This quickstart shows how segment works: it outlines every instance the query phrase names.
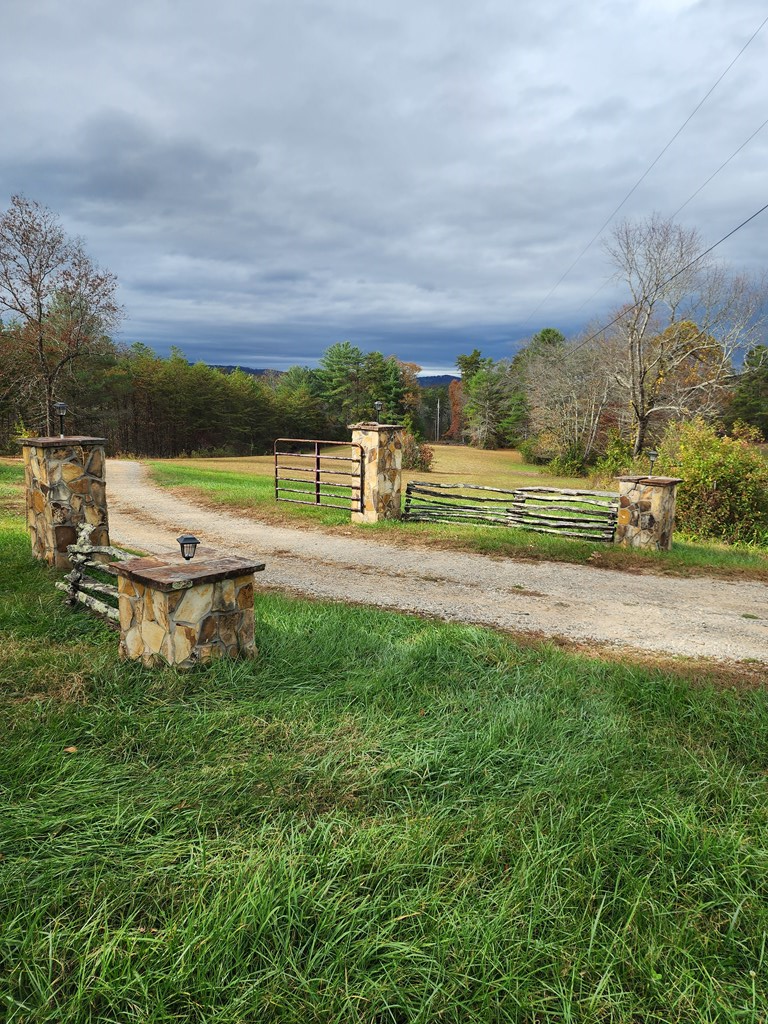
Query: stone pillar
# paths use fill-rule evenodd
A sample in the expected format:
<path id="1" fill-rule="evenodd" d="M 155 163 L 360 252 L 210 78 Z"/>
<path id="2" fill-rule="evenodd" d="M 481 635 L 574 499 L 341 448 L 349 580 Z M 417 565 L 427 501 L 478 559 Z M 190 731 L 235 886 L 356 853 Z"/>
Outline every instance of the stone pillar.
<path id="1" fill-rule="evenodd" d="M 97 546 L 109 545 L 108 522 L 105 482 L 105 438 L 70 436 L 66 437 L 43 437 L 22 439 L 26 488 L 27 522 L 34 555 L 57 568 L 71 568 L 66 546 L 77 542 L 77 527 L 84 523 L 92 526 L 91 543 Z"/>
<path id="2" fill-rule="evenodd" d="M 670 550 L 672 546 L 672 537 L 674 526 L 677 485 L 683 481 L 679 478 L 640 476 L 623 476 L 618 478 L 620 500 L 615 542 L 623 546 L 635 548 L 649 548 L 659 550 Z"/>
<path id="3" fill-rule="evenodd" d="M 363 512 L 353 511 L 351 518 L 353 522 L 377 522 L 382 519 L 395 519 L 401 517 L 402 457 L 403 426 L 387 425 L 371 422 L 363 422 L 350 425 L 352 432 L 352 442 L 362 445 L 363 469 Z"/>
<path id="4" fill-rule="evenodd" d="M 223 555 L 210 549 L 200 548 L 194 561 L 184 562 L 178 552 L 166 555 L 137 558 L 113 564 L 118 576 L 119 616 L 121 635 L 119 652 L 122 658 L 137 660 L 150 667 L 168 664 L 185 669 L 223 657 L 254 657 L 257 653 L 254 641 L 254 573 L 264 570 L 264 564 L 238 557 Z"/>

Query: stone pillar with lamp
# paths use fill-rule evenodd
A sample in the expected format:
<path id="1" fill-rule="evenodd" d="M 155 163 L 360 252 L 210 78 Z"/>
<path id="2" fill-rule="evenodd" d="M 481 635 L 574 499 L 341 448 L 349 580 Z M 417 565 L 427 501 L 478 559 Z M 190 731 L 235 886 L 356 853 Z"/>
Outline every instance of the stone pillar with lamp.
<path id="1" fill-rule="evenodd" d="M 201 547 L 197 561 L 192 563 L 199 541 L 193 535 L 185 534 L 178 538 L 182 559 L 172 553 L 132 559 L 117 564 L 121 657 L 140 661 L 149 668 L 165 664 L 185 669 L 224 657 L 254 657 L 256 653 L 254 634 L 254 573 L 265 570 L 263 563 Z"/>
<path id="2" fill-rule="evenodd" d="M 377 522 L 382 519 L 401 518 L 402 463 L 402 445 L 404 428 L 399 425 L 389 425 L 376 422 L 361 422 L 350 426 L 353 442 L 361 445 L 364 463 L 363 482 L 363 511 L 353 511 L 351 516 L 352 522 Z M 377 402 L 376 407 L 379 415 L 382 403 Z"/>
<path id="3" fill-rule="evenodd" d="M 78 527 L 85 523 L 92 527 L 90 541 L 94 546 L 109 546 L 105 469 L 105 438 L 64 434 L 64 418 L 68 407 L 61 401 L 53 406 L 59 419 L 60 435 L 20 439 L 24 457 L 27 521 L 33 554 L 55 568 L 71 569 L 67 546 L 76 543 Z"/>

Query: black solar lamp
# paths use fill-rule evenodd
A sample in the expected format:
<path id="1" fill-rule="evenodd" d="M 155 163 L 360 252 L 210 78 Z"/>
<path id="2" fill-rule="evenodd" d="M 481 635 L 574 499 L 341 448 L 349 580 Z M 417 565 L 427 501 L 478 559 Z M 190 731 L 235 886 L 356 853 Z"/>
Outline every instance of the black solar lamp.
<path id="1" fill-rule="evenodd" d="M 194 556 L 198 545 L 200 542 L 195 536 L 186 534 L 178 537 L 177 540 L 180 546 L 182 557 L 187 561 L 191 560 Z"/>
<path id="2" fill-rule="evenodd" d="M 64 402 L 56 402 L 53 406 L 55 414 L 59 417 L 60 437 L 64 438 L 64 418 L 67 412 L 67 404 Z"/>

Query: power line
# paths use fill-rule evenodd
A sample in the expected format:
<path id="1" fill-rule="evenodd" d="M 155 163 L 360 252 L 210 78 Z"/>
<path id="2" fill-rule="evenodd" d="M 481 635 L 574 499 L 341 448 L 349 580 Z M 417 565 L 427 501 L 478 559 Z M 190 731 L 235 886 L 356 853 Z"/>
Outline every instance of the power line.
<path id="1" fill-rule="evenodd" d="M 539 303 L 526 320 L 523 327 L 527 326 L 536 314 L 549 299 L 594 243 L 663 156 L 731 69 L 768 21 L 767 16 L 750 37 L 675 133 L 605 221 L 548 293 Z"/>
<path id="2" fill-rule="evenodd" d="M 768 209 L 768 202 L 759 209 L 693 259 L 661 283 L 656 290 L 656 294 L 710 253 L 721 244 L 740 230 L 757 217 Z M 583 341 L 578 343 L 571 351 L 577 351 L 596 338 L 615 324 L 630 311 L 635 309 L 641 304 L 641 300 L 625 308 L 613 319 Z"/>
<path id="3" fill-rule="evenodd" d="M 685 201 L 674 213 L 670 215 L 670 220 L 674 220 L 678 215 L 728 164 L 740 152 L 765 128 L 768 123 L 768 117 L 698 188 Z M 599 293 L 607 286 L 610 280 L 605 280 L 588 298 L 583 301 L 576 311 L 578 313 L 594 300 Z"/>
<path id="4" fill-rule="evenodd" d="M 674 219 L 713 179 L 740 152 L 744 149 L 749 142 L 768 124 L 768 118 L 744 141 L 706 180 L 672 215 L 670 219 Z"/>

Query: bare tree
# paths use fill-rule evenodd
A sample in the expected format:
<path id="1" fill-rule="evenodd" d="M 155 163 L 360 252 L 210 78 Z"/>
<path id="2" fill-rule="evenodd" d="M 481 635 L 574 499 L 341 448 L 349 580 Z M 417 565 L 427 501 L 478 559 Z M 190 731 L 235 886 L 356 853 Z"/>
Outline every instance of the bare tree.
<path id="1" fill-rule="evenodd" d="M 734 364 L 740 352 L 753 346 L 764 325 L 765 285 L 731 273 L 708 258 L 698 258 L 703 246 L 698 233 L 655 215 L 643 222 L 624 221 L 615 228 L 606 249 L 616 269 L 616 276 L 628 286 L 631 298 L 613 329 L 623 353 L 616 379 L 629 401 L 634 420 L 634 455 L 641 453 L 651 418 L 663 414 L 711 413 L 718 407 L 734 379 Z"/>
<path id="2" fill-rule="evenodd" d="M 81 357 L 99 352 L 109 343 L 106 336 L 119 322 L 122 311 L 115 298 L 117 283 L 115 276 L 96 267 L 84 250 L 81 240 L 68 238 L 52 210 L 20 195 L 13 195 L 9 209 L 0 216 L 0 312 L 9 316 L 0 335 L 1 378 L 6 391 L 36 400 L 42 408 L 48 434 L 52 433 L 55 390 L 62 373 Z"/>
<path id="3" fill-rule="evenodd" d="M 615 377 L 615 355 L 613 343 L 600 337 L 593 338 L 588 336 L 587 340 L 570 343 L 539 351 L 530 357 L 526 366 L 527 394 L 531 427 L 546 450 L 562 455 L 577 448 L 586 462 L 591 457 L 609 421 L 614 423 L 618 414 L 618 390 Z"/>

